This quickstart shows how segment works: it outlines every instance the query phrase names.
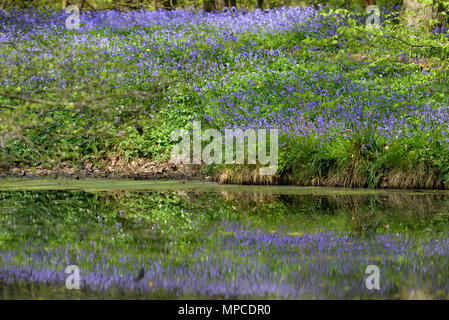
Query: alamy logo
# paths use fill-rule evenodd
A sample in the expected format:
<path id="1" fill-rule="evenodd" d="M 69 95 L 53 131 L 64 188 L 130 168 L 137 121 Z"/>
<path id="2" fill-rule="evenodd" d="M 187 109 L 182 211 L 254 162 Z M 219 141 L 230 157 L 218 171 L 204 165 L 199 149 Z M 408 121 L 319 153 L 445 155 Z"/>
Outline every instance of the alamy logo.
<path id="1" fill-rule="evenodd" d="M 66 18 L 66 19 L 65 23 L 66 27 L 70 30 L 76 29 L 77 31 L 80 27 L 80 14 L 78 6 L 74 5 L 69 5 L 65 10 L 65 12 L 70 15 Z"/>
<path id="2" fill-rule="evenodd" d="M 370 275 L 366 278 L 365 283 L 367 289 L 370 290 L 380 290 L 380 272 L 379 268 L 375 265 L 368 265 L 366 269 L 365 273 Z"/>
<path id="3" fill-rule="evenodd" d="M 261 129 L 256 130 L 252 129 L 224 129 L 224 140 L 222 133 L 216 129 L 208 129 L 203 132 L 201 130 L 201 123 L 198 121 L 193 121 L 193 139 L 187 129 L 176 129 L 171 134 L 172 141 L 177 141 L 181 138 L 171 151 L 171 162 L 177 164 L 181 163 L 188 164 L 201 164 L 202 160 L 206 164 L 223 164 L 223 143 L 224 145 L 224 164 L 245 164 L 245 142 L 247 139 L 247 164 L 256 164 L 258 159 L 259 165 L 266 166 L 259 169 L 260 175 L 274 175 L 278 167 L 278 129 L 270 129 L 269 140 L 269 153 L 267 149 L 267 129 Z M 207 142 L 211 142 L 202 149 L 202 142 Z M 191 145 L 193 145 L 193 158 L 191 162 Z M 235 147 L 235 159 L 234 156 L 234 145 Z"/>
<path id="4" fill-rule="evenodd" d="M 79 267 L 75 265 L 70 265 L 66 267 L 65 273 L 69 275 L 66 279 L 65 284 L 66 284 L 66 288 L 70 290 L 75 289 L 79 289 L 80 287 L 80 274 Z"/>
<path id="5" fill-rule="evenodd" d="M 370 14 L 367 18 L 365 22 L 366 28 L 369 29 L 379 29 L 380 27 L 380 11 L 378 6 L 374 5 L 371 5 L 366 8 L 366 13 Z"/>

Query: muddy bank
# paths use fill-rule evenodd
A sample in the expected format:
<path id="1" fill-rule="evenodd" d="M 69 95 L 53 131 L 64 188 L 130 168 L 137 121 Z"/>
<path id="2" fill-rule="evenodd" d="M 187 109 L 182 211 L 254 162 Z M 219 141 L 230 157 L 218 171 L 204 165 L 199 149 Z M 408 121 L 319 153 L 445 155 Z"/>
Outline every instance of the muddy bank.
<path id="1" fill-rule="evenodd" d="M 439 190 L 448 190 L 449 186 L 438 179 L 438 175 L 431 169 L 419 166 L 407 172 L 403 171 L 392 171 L 380 176 L 376 185 L 370 185 L 366 177 L 356 165 L 341 171 L 332 173 L 325 177 L 321 176 L 312 176 L 299 172 L 276 175 L 260 176 L 258 167 L 252 166 L 218 167 L 208 171 L 204 165 L 175 164 L 170 162 L 159 162 L 155 160 L 139 159 L 128 161 L 120 155 L 112 155 L 107 159 L 98 161 L 96 166 L 90 162 L 83 162 L 77 165 L 62 164 L 57 167 L 49 169 L 41 166 L 37 167 L 14 167 L 10 168 L 0 167 L 0 178 L 22 178 L 37 179 L 60 178 L 76 179 L 93 178 L 128 179 L 141 180 L 195 180 L 214 181 L 221 184 L 256 185 L 286 185 L 356 188 L 418 189 Z"/>
<path id="2" fill-rule="evenodd" d="M 99 161 L 96 166 L 91 162 L 86 161 L 77 165 L 63 164 L 53 168 L 46 168 L 42 166 L 32 167 L 6 167 L 0 168 L 0 178 L 28 178 L 32 179 L 53 178 L 65 178 L 72 179 L 95 178 L 127 179 L 144 180 L 173 179 L 183 180 L 186 179 L 196 179 L 211 180 L 212 178 L 203 174 L 199 165 L 176 165 L 172 163 L 166 162 L 151 161 L 143 159 L 139 159 L 130 161 L 126 161 L 123 157 L 114 155 L 107 160 Z"/>

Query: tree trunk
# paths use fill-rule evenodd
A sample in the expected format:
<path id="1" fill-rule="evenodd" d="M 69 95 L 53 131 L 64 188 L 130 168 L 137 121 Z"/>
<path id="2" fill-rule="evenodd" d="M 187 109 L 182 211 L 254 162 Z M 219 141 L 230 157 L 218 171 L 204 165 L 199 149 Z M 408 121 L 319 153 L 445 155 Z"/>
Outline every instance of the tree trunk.
<path id="1" fill-rule="evenodd" d="M 373 0 L 363 0 L 363 7 L 366 7 L 371 5 L 375 5 L 375 1 Z"/>
<path id="2" fill-rule="evenodd" d="M 257 8 L 262 9 L 263 9 L 263 2 L 265 1 L 261 0 L 257 0 Z"/>
<path id="3" fill-rule="evenodd" d="M 400 17 L 402 23 L 408 26 L 413 26 L 417 28 L 423 26 L 430 26 L 430 20 L 433 19 L 441 19 L 441 15 L 439 14 L 438 9 L 436 9 L 431 5 L 426 5 L 421 2 L 424 0 L 403 0 L 403 7 L 401 12 Z"/>
<path id="4" fill-rule="evenodd" d="M 228 7 L 228 9 L 233 8 L 231 7 L 236 7 L 236 0 L 225 0 L 224 2 L 226 7 Z"/>
<path id="5" fill-rule="evenodd" d="M 224 0 L 204 0 L 204 10 L 207 12 L 212 12 L 218 10 L 218 11 L 222 11 L 225 5 L 225 4 Z"/>

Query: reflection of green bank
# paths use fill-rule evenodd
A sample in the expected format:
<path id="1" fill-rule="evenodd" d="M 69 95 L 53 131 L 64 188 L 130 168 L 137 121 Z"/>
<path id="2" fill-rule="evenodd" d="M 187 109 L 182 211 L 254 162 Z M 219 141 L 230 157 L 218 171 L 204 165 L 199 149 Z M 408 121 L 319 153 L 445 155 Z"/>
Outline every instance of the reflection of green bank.
<path id="1" fill-rule="evenodd" d="M 421 190 L 375 189 L 352 188 L 312 187 L 286 186 L 271 185 L 267 186 L 253 185 L 232 185 L 220 184 L 213 182 L 193 180 L 157 180 L 139 181 L 120 179 L 116 180 L 112 179 L 88 179 L 80 180 L 58 179 L 39 180 L 37 179 L 10 179 L 0 179 L 0 191 L 31 190 L 81 190 L 93 192 L 98 191 L 130 190 L 145 191 L 160 191 L 185 190 L 209 192 L 216 193 L 214 192 L 228 191 L 234 193 L 242 192 L 293 195 L 321 195 L 325 196 L 336 195 L 385 195 L 410 196 L 414 195 L 418 196 L 423 195 L 449 195 L 449 191 L 443 190 Z"/>
<path id="2" fill-rule="evenodd" d="M 132 181 L 2 180 L 0 195 L 0 249 L 4 260 L 5 252 L 15 252 L 13 259 L 6 264 L 0 259 L 0 270 L 31 266 L 33 270 L 45 267 L 54 270 L 63 270 L 66 266 L 53 263 L 52 257 L 58 252 L 67 252 L 69 260 L 84 272 L 90 272 L 103 263 L 108 272 L 132 278 L 138 275 L 141 264 L 146 264 L 148 275 L 156 262 L 160 263 L 161 277 L 153 275 L 151 291 L 144 293 L 111 289 L 106 292 L 93 291 L 67 292 L 63 284 L 40 285 L 15 282 L 6 288 L 0 283 L 0 297 L 65 297 L 74 298 L 117 297 L 178 297 L 171 289 L 176 281 L 187 284 L 172 274 L 173 270 L 190 270 L 190 277 L 202 283 L 203 272 L 229 264 L 228 282 L 233 284 L 244 283 L 250 288 L 254 288 L 252 277 L 241 278 L 245 273 L 257 275 L 287 290 L 295 280 L 301 279 L 307 284 L 303 298 L 338 297 L 341 291 L 344 298 L 399 298 L 402 289 L 430 290 L 433 297 L 448 297 L 447 248 L 440 248 L 435 240 L 447 241 L 449 227 L 448 194 L 441 192 L 409 192 L 378 190 L 350 190 L 318 188 L 231 186 L 200 182 L 148 182 Z M 381 285 L 389 289 L 377 295 L 357 289 L 363 283 L 365 262 L 379 266 L 382 272 Z M 211 286 L 216 282 L 218 288 L 224 280 L 212 272 L 207 278 Z M 48 261 L 36 263 L 38 255 L 48 255 Z M 198 294 L 183 292 L 180 297 L 198 297 Z M 401 254 L 394 254 L 396 245 L 401 244 Z M 323 241 L 321 237 L 335 240 L 335 244 Z M 326 266 L 326 273 L 319 274 L 322 265 Z M 273 291 L 266 297 L 276 297 L 278 293 Z M 320 283 L 312 282 L 315 277 Z"/>

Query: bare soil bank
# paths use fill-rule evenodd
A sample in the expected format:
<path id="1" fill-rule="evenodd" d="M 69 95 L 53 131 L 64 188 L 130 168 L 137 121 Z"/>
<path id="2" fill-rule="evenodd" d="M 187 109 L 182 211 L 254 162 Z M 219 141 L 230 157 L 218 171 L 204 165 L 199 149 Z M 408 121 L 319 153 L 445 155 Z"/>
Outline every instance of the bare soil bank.
<path id="1" fill-rule="evenodd" d="M 28 178 L 32 179 L 53 178 L 67 178 L 72 179 L 99 178 L 147 180 L 173 179 L 178 180 L 200 180 L 215 181 L 222 184 L 257 185 L 285 185 L 363 188 L 368 187 L 367 179 L 358 169 L 357 165 L 346 170 L 324 177 L 314 176 L 316 177 L 305 176 L 300 173 L 281 176 L 277 175 L 267 176 L 260 176 L 258 168 L 247 166 L 238 166 L 230 168 L 222 167 L 214 169 L 211 175 L 206 174 L 204 165 L 188 165 L 184 164 L 178 165 L 168 162 L 159 162 L 155 160 L 140 159 L 127 161 L 120 155 L 112 155 L 106 160 L 100 161 L 98 167 L 89 162 L 85 162 L 77 166 L 64 164 L 50 169 L 42 167 L 27 167 L 23 168 L 15 167 L 10 168 L 0 167 L 0 178 Z M 423 167 L 417 167 L 408 172 L 392 171 L 380 177 L 375 188 L 404 189 L 426 189 L 447 190 L 449 186 L 440 181 L 433 171 Z"/>
<path id="2" fill-rule="evenodd" d="M 24 167 L 0 168 L 0 178 L 22 178 L 24 177 L 33 179 L 50 178 L 69 178 L 73 179 L 92 178 L 137 179 L 135 180 L 154 179 L 210 179 L 201 173 L 201 168 L 197 165 L 177 165 L 167 162 L 162 163 L 154 160 L 153 161 L 142 159 L 127 161 L 122 157 L 118 155 L 112 155 L 109 159 L 101 161 L 97 167 L 90 162 L 84 162 L 76 166 L 66 164 L 62 164 L 57 167 L 49 169 L 41 166 L 35 167 Z"/>

